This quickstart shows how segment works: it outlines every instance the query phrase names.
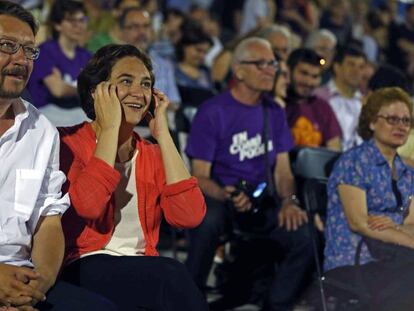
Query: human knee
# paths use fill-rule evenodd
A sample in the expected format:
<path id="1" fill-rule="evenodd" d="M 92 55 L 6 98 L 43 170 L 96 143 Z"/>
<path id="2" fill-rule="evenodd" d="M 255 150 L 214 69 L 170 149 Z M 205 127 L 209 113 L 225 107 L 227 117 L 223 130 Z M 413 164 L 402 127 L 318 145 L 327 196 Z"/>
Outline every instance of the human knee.
<path id="1" fill-rule="evenodd" d="M 180 262 L 174 259 L 170 258 L 163 257 L 159 257 L 157 261 L 157 269 L 159 274 L 163 279 L 172 280 L 181 280 L 187 278 L 189 278 L 189 273 L 186 267 Z"/>

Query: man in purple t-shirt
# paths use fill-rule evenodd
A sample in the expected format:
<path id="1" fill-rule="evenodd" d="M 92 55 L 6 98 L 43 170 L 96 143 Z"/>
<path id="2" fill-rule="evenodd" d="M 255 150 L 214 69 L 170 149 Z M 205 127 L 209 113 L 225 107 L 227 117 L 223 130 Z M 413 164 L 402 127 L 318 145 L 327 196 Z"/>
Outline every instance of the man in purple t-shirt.
<path id="1" fill-rule="evenodd" d="M 288 93 L 286 112 L 289 125 L 292 131 L 293 137 L 296 145 L 303 145 L 317 147 L 322 146 L 334 150 L 341 151 L 341 129 L 335 115 L 327 101 L 313 94 L 316 88 L 320 85 L 322 69 L 321 63 L 321 57 L 312 50 L 304 48 L 295 50 L 291 53 L 288 60 L 288 64 L 291 74 L 291 84 Z"/>
<path id="2" fill-rule="evenodd" d="M 187 265 L 194 279 L 199 287 L 204 287 L 220 237 L 229 221 L 241 225 L 242 218 L 244 229 L 248 230 L 252 214 L 253 204 L 247 192 L 234 187 L 242 180 L 254 187 L 265 181 L 269 186 L 276 184 L 275 189 L 281 201 L 280 206 L 267 209 L 271 227 L 266 231 L 261 233 L 262 237 L 281 245 L 285 255 L 277 274 L 273 279 L 265 302 L 266 310 L 286 309 L 290 307 L 297 296 L 299 287 L 303 285 L 303 277 L 312 262 L 310 243 L 305 225 L 307 221 L 306 215 L 297 205 L 294 180 L 290 168 L 288 152 L 292 147 L 293 143 L 283 110 L 269 97 L 265 96 L 265 92 L 271 90 L 277 66 L 269 41 L 257 38 L 250 38 L 242 41 L 235 49 L 232 68 L 236 79 L 235 87 L 209 100 L 200 107 L 193 122 L 186 151 L 192 162 L 192 171 L 205 195 L 208 208 L 204 222 L 197 228 L 190 231 L 190 244 Z M 245 271 L 229 283 L 234 285 L 226 290 L 224 299 L 210 304 L 211 311 L 245 302 L 247 295 L 240 295 L 249 273 L 247 266 Z M 255 260 L 260 255 L 253 253 Z"/>

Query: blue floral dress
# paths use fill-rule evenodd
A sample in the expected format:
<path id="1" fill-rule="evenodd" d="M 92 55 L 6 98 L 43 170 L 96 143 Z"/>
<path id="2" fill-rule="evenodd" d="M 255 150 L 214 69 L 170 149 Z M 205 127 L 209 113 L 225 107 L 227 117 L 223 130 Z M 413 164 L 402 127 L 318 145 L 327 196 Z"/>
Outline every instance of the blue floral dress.
<path id="1" fill-rule="evenodd" d="M 390 217 L 396 224 L 402 224 L 408 210 L 414 190 L 414 170 L 405 165 L 398 155 L 394 158 L 394 163 L 397 188 L 401 195 L 402 204 L 398 205 L 392 186 L 392 178 L 391 169 L 372 139 L 358 146 L 344 153 L 336 163 L 328 182 L 328 200 L 327 219 L 325 231 L 325 240 L 326 238 L 324 269 L 329 270 L 337 267 L 354 264 L 356 248 L 361 238 L 359 234 L 353 233 L 350 229 L 344 213 L 338 190 L 338 185 L 345 184 L 360 188 L 366 192 L 368 215 L 384 215 Z M 361 263 L 366 263 L 373 260 L 365 246 L 363 246 L 361 254 Z"/>

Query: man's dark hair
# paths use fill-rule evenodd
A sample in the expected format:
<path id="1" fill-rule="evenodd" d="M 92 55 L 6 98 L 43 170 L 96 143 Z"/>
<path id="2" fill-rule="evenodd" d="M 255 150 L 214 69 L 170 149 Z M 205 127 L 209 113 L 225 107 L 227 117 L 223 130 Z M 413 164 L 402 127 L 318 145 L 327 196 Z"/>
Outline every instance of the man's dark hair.
<path id="1" fill-rule="evenodd" d="M 0 1 L 0 15 L 6 15 L 14 17 L 29 25 L 29 26 L 35 36 L 38 30 L 38 26 L 32 14 L 21 6 L 21 5 L 11 2 L 7 1 Z"/>
<path id="2" fill-rule="evenodd" d="M 60 24 L 68 15 L 72 15 L 78 12 L 83 12 L 86 16 L 87 12 L 82 2 L 73 0 L 58 0 L 60 1 L 55 1 L 51 9 L 48 22 L 52 32 L 52 37 L 57 40 L 59 36 L 59 32 L 55 29 L 55 25 Z"/>
<path id="3" fill-rule="evenodd" d="M 289 56 L 287 63 L 291 71 L 293 71 L 296 66 L 300 63 L 306 63 L 315 66 L 322 67 L 321 63 L 322 57 L 317 54 L 314 50 L 306 48 L 301 48 L 294 50 Z"/>
<path id="4" fill-rule="evenodd" d="M 398 68 L 394 66 L 387 64 L 381 64 L 370 79 L 368 83 L 368 88 L 373 91 L 381 88 L 388 87 L 398 87 L 408 93 L 413 93 L 408 79 L 405 73 Z"/>
<path id="5" fill-rule="evenodd" d="M 118 21 L 118 25 L 119 23 L 120 28 L 124 28 L 127 17 L 130 12 L 136 12 L 134 11 L 141 12 L 147 12 L 147 10 L 146 10 L 141 7 L 128 7 L 124 9 L 123 9 L 120 15 Z"/>
<path id="6" fill-rule="evenodd" d="M 132 45 L 126 45 L 110 44 L 99 49 L 89 61 L 86 66 L 81 72 L 78 77 L 78 93 L 80 97 L 82 108 L 88 117 L 93 120 L 96 118 L 94 107 L 94 101 L 91 94 L 95 89 L 98 84 L 109 79 L 114 65 L 121 59 L 125 57 L 135 57 L 141 61 L 149 72 L 152 84 L 154 86 L 155 78 L 153 74 L 151 61 L 147 54 Z"/>
<path id="7" fill-rule="evenodd" d="M 362 49 L 355 44 L 351 45 L 345 46 L 341 46 L 337 47 L 336 53 L 334 58 L 333 63 L 337 63 L 341 64 L 343 61 L 347 56 L 356 57 L 361 57 L 365 59 L 363 60 L 366 60 L 366 56 Z"/>
<path id="8" fill-rule="evenodd" d="M 199 24 L 191 21 L 186 21 L 182 26 L 182 36 L 176 45 L 176 57 L 178 61 L 182 61 L 184 57 L 184 49 L 186 46 L 204 43 L 208 43 L 211 47 L 213 44 L 212 40 L 207 33 L 206 34 Z"/>

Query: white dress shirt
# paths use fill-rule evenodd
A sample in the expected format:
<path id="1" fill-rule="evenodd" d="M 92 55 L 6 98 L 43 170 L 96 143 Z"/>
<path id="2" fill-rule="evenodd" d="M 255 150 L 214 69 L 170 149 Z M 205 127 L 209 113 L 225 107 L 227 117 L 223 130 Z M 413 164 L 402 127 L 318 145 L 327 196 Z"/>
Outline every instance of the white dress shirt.
<path id="1" fill-rule="evenodd" d="M 59 136 L 55 127 L 28 102 L 21 100 L 13 104 L 15 119 L 14 125 L 5 132 L 0 138 L 0 263 L 4 263 L 22 266 L 34 266 L 31 262 L 31 242 L 40 216 L 50 216 L 64 213 L 69 206 L 69 198 L 68 193 L 62 197 L 61 187 L 65 180 L 65 175 L 59 169 Z"/>
<path id="2" fill-rule="evenodd" d="M 362 138 L 357 134 L 357 129 L 359 118 L 360 113 L 362 108 L 362 104 L 361 100 L 362 96 L 359 90 L 355 92 L 352 98 L 346 98 L 341 95 L 338 90 L 335 84 L 334 80 L 330 80 L 327 85 L 329 92 L 330 97 L 329 97 L 328 101 L 331 107 L 335 114 L 342 131 L 342 151 L 345 151 L 363 142 Z"/>

